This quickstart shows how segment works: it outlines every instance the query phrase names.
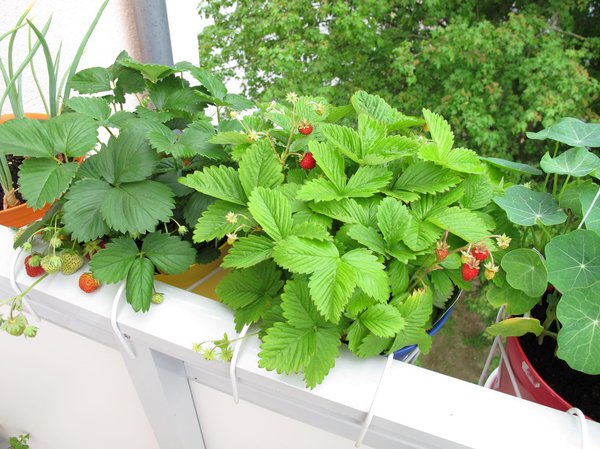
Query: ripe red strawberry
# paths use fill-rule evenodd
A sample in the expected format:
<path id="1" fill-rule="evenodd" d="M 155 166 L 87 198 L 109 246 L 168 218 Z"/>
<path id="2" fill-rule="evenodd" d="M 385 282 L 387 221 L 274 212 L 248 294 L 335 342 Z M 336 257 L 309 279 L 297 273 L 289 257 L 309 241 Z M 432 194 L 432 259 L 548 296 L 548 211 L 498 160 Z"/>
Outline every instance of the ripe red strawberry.
<path id="1" fill-rule="evenodd" d="M 80 289 L 87 293 L 91 293 L 100 287 L 99 281 L 94 278 L 90 272 L 86 272 L 81 275 L 79 279 L 79 285 Z"/>
<path id="2" fill-rule="evenodd" d="M 479 262 L 475 260 L 475 263 L 471 263 L 463 264 L 461 269 L 462 273 L 462 278 L 466 281 L 470 281 L 474 278 L 479 274 Z"/>
<path id="3" fill-rule="evenodd" d="M 316 162 L 311 152 L 306 152 L 303 158 L 300 162 L 300 166 L 304 169 L 309 170 L 315 168 L 316 164 Z"/>
<path id="4" fill-rule="evenodd" d="M 41 258 L 38 254 L 34 254 L 26 257 L 24 263 L 27 275 L 31 277 L 37 277 L 47 272 L 40 266 L 40 262 Z"/>
<path id="5" fill-rule="evenodd" d="M 471 253 L 476 260 L 482 261 L 486 260 L 489 255 L 489 252 L 485 244 L 480 244 L 482 245 L 477 245 L 472 248 Z"/>
<path id="6" fill-rule="evenodd" d="M 313 127 L 311 123 L 305 120 L 303 121 L 302 121 L 298 127 L 298 131 L 302 134 L 305 135 L 309 135 L 313 132 Z"/>
<path id="7" fill-rule="evenodd" d="M 443 241 L 438 241 L 436 244 L 436 250 L 435 248 L 436 257 L 437 261 L 441 261 L 445 260 L 448 255 L 449 246 Z"/>

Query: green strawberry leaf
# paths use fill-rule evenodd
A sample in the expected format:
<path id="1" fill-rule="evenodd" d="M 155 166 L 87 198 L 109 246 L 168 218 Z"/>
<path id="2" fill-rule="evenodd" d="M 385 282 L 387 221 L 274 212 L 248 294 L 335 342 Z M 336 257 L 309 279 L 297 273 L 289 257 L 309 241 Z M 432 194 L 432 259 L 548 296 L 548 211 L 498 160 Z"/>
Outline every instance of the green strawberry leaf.
<path id="1" fill-rule="evenodd" d="M 496 197 L 492 200 L 505 211 L 510 221 L 523 226 L 533 226 L 539 222 L 546 226 L 560 224 L 566 220 L 567 216 L 560 208 L 556 200 L 550 193 L 533 191 L 523 186 L 517 185 L 506 189 L 503 197 Z"/>
<path id="2" fill-rule="evenodd" d="M 414 163 L 408 166 L 393 186 L 393 191 L 408 191 L 422 193 L 434 193 L 446 191 L 455 186 L 460 182 L 460 178 L 454 173 L 431 162 L 427 162 L 423 161 Z"/>
<path id="3" fill-rule="evenodd" d="M 145 312 L 149 310 L 153 293 L 154 277 L 154 266 L 150 260 L 144 257 L 139 257 L 134 259 L 127 275 L 126 284 L 126 296 L 128 303 L 130 303 L 134 311 L 138 312 L 141 311 Z"/>
<path id="4" fill-rule="evenodd" d="M 168 186 L 155 181 L 145 180 L 140 182 L 126 183 L 114 188 L 108 193 L 101 207 L 101 212 L 104 219 L 111 228 L 119 232 L 135 234 L 154 231 L 159 222 L 167 222 L 172 216 L 175 205 L 173 192 Z"/>
<path id="5" fill-rule="evenodd" d="M 356 270 L 350 265 L 344 261 L 340 260 L 334 260 L 333 262 L 329 260 L 327 265 L 312 274 L 309 283 L 311 297 L 320 313 L 329 321 L 333 323 L 338 323 L 347 304 L 350 297 L 355 289 L 356 281 Z"/>
<path id="6" fill-rule="evenodd" d="M 110 71 L 105 68 L 99 67 L 93 67 L 82 70 L 75 74 L 71 80 L 71 85 L 72 89 L 82 94 L 89 94 L 107 92 L 111 90 L 111 83 L 112 79 Z"/>
<path id="7" fill-rule="evenodd" d="M 407 117 L 405 116 L 385 102 L 380 96 L 368 94 L 364 91 L 358 91 L 351 97 L 351 102 L 357 114 L 365 114 L 370 116 L 383 123 L 392 124 L 399 122 Z"/>
<path id="8" fill-rule="evenodd" d="M 543 156 L 540 162 L 540 167 L 547 173 L 554 173 L 562 175 L 567 175 L 575 177 L 580 177 L 585 176 L 595 171 L 600 165 L 600 158 L 585 148 L 577 147 L 579 148 L 572 148 L 564 152 L 555 158 L 552 158 L 548 152 Z"/>
<path id="9" fill-rule="evenodd" d="M 291 204 L 282 192 L 274 190 L 270 190 L 264 187 L 257 187 L 253 192 L 248 202 L 248 208 L 253 217 L 256 221 L 270 237 L 276 241 L 284 239 L 290 234 L 293 225 Z"/>
<path id="10" fill-rule="evenodd" d="M 247 218 L 249 214 L 246 208 L 237 204 L 227 202 L 219 200 L 209 206 L 202 214 L 198 221 L 194 230 L 193 237 L 194 242 L 199 243 L 216 239 L 220 239 L 229 233 L 233 233 L 239 227 L 245 225 L 250 226 L 254 223 Z M 236 220 L 231 222 L 227 221 L 226 217 L 229 212 L 236 214 Z"/>
<path id="11" fill-rule="evenodd" d="M 571 368 L 592 375 L 600 375 L 600 298 L 598 285 L 584 289 L 571 290 L 563 295 L 557 306 L 557 317 L 562 326 L 558 334 L 558 347 L 557 356 L 567 362 Z"/>
<path id="12" fill-rule="evenodd" d="M 576 230 L 567 234 L 554 237 L 545 247 L 546 264 L 548 271 L 548 280 L 563 294 L 573 289 L 592 287 L 600 278 L 600 235 L 590 230 Z"/>
<path id="13" fill-rule="evenodd" d="M 253 143 L 246 134 L 240 132 L 228 131 L 226 132 L 220 132 L 209 139 L 209 143 L 215 144 L 226 145 L 237 145 L 248 144 Z"/>
<path id="14" fill-rule="evenodd" d="M 405 321 L 397 308 L 389 304 L 378 304 L 368 307 L 366 311 L 360 315 L 359 320 L 365 327 L 375 335 L 381 337 L 394 337 L 399 331 L 403 329 L 405 325 Z"/>
<path id="15" fill-rule="evenodd" d="M 490 226 L 483 221 L 477 214 L 467 209 L 463 209 L 458 207 L 451 207 L 446 209 L 440 209 L 428 217 L 427 221 L 442 229 L 446 230 L 468 242 L 477 242 L 490 235 Z"/>
<path id="16" fill-rule="evenodd" d="M 76 162 L 61 163 L 53 159 L 45 158 L 30 158 L 23 161 L 19 171 L 19 181 L 21 195 L 26 199 L 29 206 L 34 209 L 41 209 L 47 204 L 51 204 L 57 199 L 67 190 L 75 176 L 78 167 Z"/>
<path id="17" fill-rule="evenodd" d="M 51 119 L 47 122 L 49 136 L 52 142 L 55 153 L 62 153 L 69 157 L 81 157 L 93 150 L 97 143 L 97 125 L 95 121 L 86 115 L 75 113 L 66 113 Z"/>
<path id="18" fill-rule="evenodd" d="M 563 118 L 562 120 L 548 128 L 536 133 L 530 132 L 527 133 L 527 138 L 540 140 L 551 139 L 575 147 L 600 147 L 600 124 L 594 123 L 586 123 L 575 118 Z"/>
<path id="19" fill-rule="evenodd" d="M 407 227 L 404 234 L 404 242 L 412 251 L 421 251 L 430 247 L 435 241 L 439 239 L 443 232 L 441 228 L 427 221 L 422 221 L 410 214 L 411 218 L 407 224 Z"/>
<path id="20" fill-rule="evenodd" d="M 101 124 L 106 124 L 111 114 L 111 111 L 108 103 L 104 98 L 98 97 L 73 97 L 68 100 L 66 104 L 68 107 L 76 112 L 89 117 Z"/>
<path id="21" fill-rule="evenodd" d="M 519 317 L 509 318 L 489 326 L 486 330 L 486 332 L 493 336 L 514 337 L 518 337 L 528 333 L 532 333 L 538 336 L 544 329 L 541 325 L 538 319 Z"/>
<path id="22" fill-rule="evenodd" d="M 346 184 L 345 165 L 343 156 L 334 148 L 326 143 L 317 142 L 313 140 L 309 144 L 309 149 L 316 161 L 318 166 L 335 187 L 337 192 L 340 193 L 344 190 Z"/>
<path id="23" fill-rule="evenodd" d="M 341 259 L 355 269 L 354 277 L 356 283 L 360 289 L 379 302 L 386 302 L 389 298 L 390 293 L 388 277 L 383 264 L 378 261 L 376 256 L 372 254 L 369 250 L 362 248 L 358 248 L 343 255 Z"/>
<path id="24" fill-rule="evenodd" d="M 110 229 L 104 220 L 101 213 L 101 207 L 108 194 L 113 188 L 109 184 L 102 180 L 87 178 L 78 181 L 74 183 L 65 196 L 66 201 L 63 208 L 64 215 L 62 219 L 66 230 L 75 241 L 82 242 L 93 240 L 103 236 L 109 233 Z"/>
<path id="25" fill-rule="evenodd" d="M 324 178 L 317 178 L 306 183 L 297 191 L 297 199 L 308 202 L 309 201 L 321 202 L 342 200 L 347 197 L 339 191 L 335 184 Z"/>
<path id="26" fill-rule="evenodd" d="M 305 383 L 309 388 L 313 388 L 320 384 L 329 372 L 335 366 L 335 361 L 339 355 L 339 348 L 341 345 L 341 338 L 342 334 L 340 330 L 335 327 L 320 327 L 315 333 L 315 350 L 309 362 L 305 364 L 303 370 Z"/>
<path id="27" fill-rule="evenodd" d="M 183 209 L 183 214 L 186 225 L 191 228 L 195 228 L 201 216 L 215 200 L 213 198 L 199 192 L 195 192 L 187 197 L 185 205 Z"/>
<path id="28" fill-rule="evenodd" d="M 93 256 L 90 263 L 90 266 L 95 278 L 104 283 L 113 284 L 118 282 L 126 278 L 133 263 L 139 256 L 139 250 L 134 240 L 130 238 L 120 237 L 108 243 L 104 249 Z"/>
<path id="29" fill-rule="evenodd" d="M 484 208 L 491 202 L 494 192 L 493 187 L 488 177 L 483 175 L 470 175 L 465 178 L 462 184 L 464 189 L 464 193 L 460 201 L 461 205 L 466 209 L 475 210 Z"/>
<path id="30" fill-rule="evenodd" d="M 430 291 L 420 290 L 416 290 L 409 296 L 396 306 L 404 320 L 405 324 L 397 333 L 393 343 L 389 350 L 390 352 L 394 352 L 406 346 L 417 344 L 422 352 L 426 354 L 428 353 L 432 343 L 431 337 L 426 332 L 431 320 L 431 315 L 433 310 L 432 295 Z"/>
<path id="31" fill-rule="evenodd" d="M 0 154 L 11 154 L 17 156 L 42 158 L 47 157 L 54 157 L 54 147 L 44 122 L 26 118 L 7 121 L 0 125 Z"/>
<path id="32" fill-rule="evenodd" d="M 267 237 L 254 235 L 250 235 L 246 237 L 242 237 L 229 249 L 228 253 L 223 260 L 222 266 L 228 268 L 247 268 L 271 258 L 274 246 L 274 242 Z"/>
<path id="33" fill-rule="evenodd" d="M 118 63 L 123 66 L 127 67 L 140 72 L 143 77 L 154 84 L 158 82 L 158 80 L 174 73 L 174 69 L 168 66 L 156 64 L 147 64 L 136 61 L 127 55 L 118 59 Z"/>
<path id="34" fill-rule="evenodd" d="M 205 70 L 200 69 L 193 66 L 190 70 L 191 75 L 199 81 L 209 92 L 212 96 L 220 100 L 224 100 L 227 93 L 227 89 L 225 85 L 216 77 L 211 73 Z"/>
<path id="35" fill-rule="evenodd" d="M 145 236 L 142 246 L 142 251 L 147 258 L 149 258 L 156 268 L 162 273 L 170 275 L 184 273 L 195 261 L 196 257 L 196 252 L 189 242 L 182 240 L 180 236 L 166 234 L 159 232 L 154 232 Z"/>
<path id="36" fill-rule="evenodd" d="M 344 197 L 370 197 L 381 190 L 386 188 L 392 178 L 392 173 L 383 167 L 377 166 L 368 166 L 366 167 L 359 167 L 353 176 L 349 180 L 343 191 Z"/>
<path id="37" fill-rule="evenodd" d="M 469 149 L 459 148 L 452 150 L 447 153 L 440 153 L 439 148 L 432 144 L 422 145 L 419 155 L 421 159 L 433 162 L 436 164 L 454 171 L 477 174 L 482 173 L 483 169 L 477 153 Z"/>
<path id="38" fill-rule="evenodd" d="M 239 164 L 239 173 L 240 181 L 247 196 L 250 196 L 256 187 L 263 187 L 268 189 L 272 189 L 283 183 L 284 179 L 282 171 L 282 166 L 277 157 L 273 149 L 267 141 L 263 140 L 250 146 L 242 158 Z"/>
<path id="39" fill-rule="evenodd" d="M 377 224 L 383 235 L 383 237 L 388 245 L 392 246 L 400 242 L 404 237 L 406 229 L 402 224 L 409 220 L 409 213 L 407 208 L 399 201 L 389 197 L 385 197 L 380 203 L 377 210 Z"/>
<path id="40" fill-rule="evenodd" d="M 442 116 L 434 113 L 427 109 L 423 109 L 423 115 L 431 134 L 432 138 L 436 145 L 440 157 L 446 156 L 452 148 L 454 141 L 454 136 L 448 123 Z"/>
<path id="41" fill-rule="evenodd" d="M 510 286 L 518 290 L 522 291 L 530 297 L 540 297 L 546 290 L 548 283 L 548 273 L 543 258 L 537 251 L 524 248 L 520 248 L 509 252 L 502 257 L 501 266 L 506 274 L 506 279 Z"/>
<path id="42" fill-rule="evenodd" d="M 219 166 L 208 166 L 201 171 L 197 171 L 181 179 L 180 182 L 187 186 L 205 194 L 228 202 L 245 206 L 247 201 L 247 197 L 243 189 L 238 172 L 233 167 Z"/>
<path id="43" fill-rule="evenodd" d="M 387 250 L 386 243 L 382 236 L 374 228 L 365 226 L 361 224 L 352 224 L 346 227 L 348 236 L 370 249 L 378 253 L 383 255 L 387 254 Z"/>
<path id="44" fill-rule="evenodd" d="M 286 322 L 276 322 L 273 327 L 268 329 L 266 335 L 262 338 L 261 350 L 259 354 L 259 366 L 271 371 L 275 370 L 279 373 L 284 373 L 288 374 L 292 372 L 298 373 L 305 365 L 309 364 L 316 351 L 316 332 L 310 328 L 297 328 Z"/>
<path id="45" fill-rule="evenodd" d="M 339 252 L 336 246 L 332 242 L 309 239 L 295 236 L 291 236 L 276 243 L 273 253 L 273 257 L 276 263 L 282 267 L 294 273 L 303 274 L 309 274 L 316 271 L 329 270 L 336 264 L 339 259 Z"/>
<path id="46" fill-rule="evenodd" d="M 320 131 L 328 142 L 338 149 L 344 155 L 355 162 L 360 163 L 363 153 L 360 137 L 354 129 L 344 126 L 329 124 L 320 124 Z"/>

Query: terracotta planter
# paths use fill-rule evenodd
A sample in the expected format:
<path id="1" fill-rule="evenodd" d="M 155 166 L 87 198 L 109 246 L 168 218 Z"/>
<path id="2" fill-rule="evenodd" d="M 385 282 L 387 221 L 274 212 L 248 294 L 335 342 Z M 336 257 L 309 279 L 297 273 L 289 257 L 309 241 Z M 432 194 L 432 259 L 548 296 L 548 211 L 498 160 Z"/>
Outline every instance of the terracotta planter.
<path id="1" fill-rule="evenodd" d="M 46 211 L 49 209 L 50 205 L 46 205 L 41 209 L 35 210 L 27 206 L 27 204 L 22 204 L 12 208 L 4 210 L 0 210 L 0 225 L 18 228 L 29 224 L 37 220 L 42 218 Z M 37 120 L 46 120 L 48 117 L 44 114 L 30 113 L 32 114 L 25 114 L 26 117 Z M 10 120 L 15 116 L 11 114 L 7 114 L 0 116 L 0 124 Z"/>
<path id="2" fill-rule="evenodd" d="M 529 360 L 523 350 L 517 337 L 507 337 L 505 347 L 507 356 L 514 373 L 518 387 L 523 398 L 558 410 L 565 411 L 573 407 L 557 393 L 542 379 Z M 511 380 L 506 367 L 506 363 L 502 363 L 496 381 L 491 385 L 492 389 L 516 396 Z"/>

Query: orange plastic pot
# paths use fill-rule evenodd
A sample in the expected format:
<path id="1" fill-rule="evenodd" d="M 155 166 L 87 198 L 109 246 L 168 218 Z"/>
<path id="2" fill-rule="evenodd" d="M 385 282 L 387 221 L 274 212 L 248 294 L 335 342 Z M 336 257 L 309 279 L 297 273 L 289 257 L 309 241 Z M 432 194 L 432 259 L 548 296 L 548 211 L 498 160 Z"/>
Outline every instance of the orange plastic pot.
<path id="1" fill-rule="evenodd" d="M 0 210 L 0 225 L 18 228 L 29 224 L 43 217 L 46 211 L 49 209 L 50 205 L 46 205 L 37 211 L 27 206 L 27 204 L 22 204 L 15 207 L 4 210 Z M 49 117 L 45 114 L 35 113 L 28 113 L 24 115 L 28 118 L 38 120 L 45 120 Z M 15 118 L 13 114 L 0 115 L 0 124 Z"/>

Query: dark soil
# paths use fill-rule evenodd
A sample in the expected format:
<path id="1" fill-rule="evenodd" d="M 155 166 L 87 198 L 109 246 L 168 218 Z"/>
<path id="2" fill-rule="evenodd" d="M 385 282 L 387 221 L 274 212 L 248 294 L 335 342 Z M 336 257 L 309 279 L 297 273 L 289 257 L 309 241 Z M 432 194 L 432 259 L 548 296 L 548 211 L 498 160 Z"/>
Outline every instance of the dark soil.
<path id="1" fill-rule="evenodd" d="M 539 345 L 535 336 L 530 334 L 519 338 L 521 344 L 525 353 L 537 372 L 544 380 L 549 385 L 564 399 L 575 407 L 580 408 L 588 417 L 600 422 L 600 375 L 588 375 L 571 369 L 566 362 L 558 358 L 554 355 L 557 345 L 555 340 L 550 337 L 544 338 L 543 344 Z"/>
<path id="2" fill-rule="evenodd" d="M 13 183 L 13 188 L 17 189 L 18 185 L 18 172 L 22 162 L 24 159 L 23 157 L 10 155 L 6 155 L 7 162 L 12 175 Z M 20 202 L 24 202 L 18 190 L 16 190 L 15 195 Z M 3 198 L 5 193 L 0 185 L 0 192 Z M 0 202 L 0 208 L 2 207 Z"/>

